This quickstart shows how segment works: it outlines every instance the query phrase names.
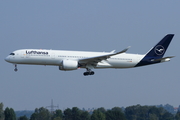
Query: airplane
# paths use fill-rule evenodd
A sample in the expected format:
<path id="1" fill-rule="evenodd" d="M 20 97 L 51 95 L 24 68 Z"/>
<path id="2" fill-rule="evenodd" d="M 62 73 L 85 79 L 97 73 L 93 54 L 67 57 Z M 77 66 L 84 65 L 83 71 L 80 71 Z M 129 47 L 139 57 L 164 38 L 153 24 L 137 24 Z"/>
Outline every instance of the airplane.
<path id="1" fill-rule="evenodd" d="M 11 53 L 4 60 L 10 63 L 13 63 L 15 67 L 14 71 L 17 71 L 17 64 L 41 65 L 48 65 L 59 66 L 59 70 L 68 71 L 72 70 L 76 70 L 80 68 L 85 68 L 86 70 L 87 71 L 83 73 L 84 76 L 93 75 L 96 73 L 91 69 L 106 68 L 132 68 L 137 67 L 165 62 L 170 61 L 170 58 L 172 58 L 175 56 L 163 57 L 171 41 L 174 36 L 174 34 L 167 34 L 166 36 L 145 54 L 142 55 L 138 54 L 134 54 L 124 53 L 131 47 L 128 47 L 125 49 L 119 52 L 115 52 L 115 50 L 114 50 L 110 52 L 98 52 L 76 51 L 57 50 L 35 49 L 23 49 L 17 50 Z"/>

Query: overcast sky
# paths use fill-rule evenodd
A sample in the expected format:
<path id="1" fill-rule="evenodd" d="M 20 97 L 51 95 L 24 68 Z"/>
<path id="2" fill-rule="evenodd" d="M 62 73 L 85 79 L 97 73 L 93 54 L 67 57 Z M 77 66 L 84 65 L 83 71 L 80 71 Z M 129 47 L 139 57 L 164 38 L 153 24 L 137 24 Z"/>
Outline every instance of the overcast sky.
<path id="1" fill-rule="evenodd" d="M 4 102 L 4 107 L 11 107 L 16 110 L 33 110 L 36 108 L 49 106 L 52 98 L 54 101 L 54 105 L 59 105 L 60 109 L 76 107 L 83 108 L 100 108 L 98 107 L 112 108 L 116 106 L 125 107 L 138 104 L 143 105 L 149 105 L 170 104 L 177 108 L 180 104 L 180 95 L 179 93 L 180 79 L 179 47 L 180 43 L 180 1 L 163 0 L 159 1 L 154 0 L 148 1 L 141 0 L 137 1 L 103 0 L 93 0 L 89 1 L 79 0 L 55 0 L 51 1 L 47 0 L 29 1 L 9 1 L 1 0 L 0 3 L 0 53 L 0 102 Z M 14 72 L 14 66 L 4 61 L 5 57 L 14 50 L 25 48 L 68 50 L 99 51 L 104 51 L 108 52 L 113 50 L 120 51 L 128 46 L 132 47 L 126 52 L 144 54 L 168 33 L 176 34 L 175 35 L 165 55 L 166 56 L 177 56 L 169 62 L 150 66 L 128 69 L 95 69 L 95 76 L 83 76 L 84 69 L 66 72 L 58 70 L 58 67 L 52 66 L 18 65 L 18 72 Z"/>

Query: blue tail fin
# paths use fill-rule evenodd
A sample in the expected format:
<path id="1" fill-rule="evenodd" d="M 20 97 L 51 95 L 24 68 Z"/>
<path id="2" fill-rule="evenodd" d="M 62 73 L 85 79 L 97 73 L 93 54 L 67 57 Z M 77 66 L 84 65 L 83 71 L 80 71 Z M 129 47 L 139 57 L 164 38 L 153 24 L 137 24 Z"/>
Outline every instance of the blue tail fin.
<path id="1" fill-rule="evenodd" d="M 161 62 L 159 61 L 152 61 L 155 59 L 159 59 L 163 57 L 172 39 L 174 35 L 175 34 L 169 34 L 167 35 L 158 43 L 148 52 L 145 56 L 136 66 L 140 66 L 152 64 Z"/>

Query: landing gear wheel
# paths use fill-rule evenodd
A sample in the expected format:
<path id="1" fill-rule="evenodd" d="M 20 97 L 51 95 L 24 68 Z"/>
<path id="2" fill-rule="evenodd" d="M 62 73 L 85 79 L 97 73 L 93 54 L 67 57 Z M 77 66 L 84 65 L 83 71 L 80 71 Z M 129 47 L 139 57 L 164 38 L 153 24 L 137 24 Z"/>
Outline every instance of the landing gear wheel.
<path id="1" fill-rule="evenodd" d="M 90 71 L 88 72 L 84 72 L 83 74 L 84 76 L 93 75 L 95 74 L 94 71 Z"/>
<path id="2" fill-rule="evenodd" d="M 14 71 L 17 72 L 18 71 L 17 66 L 15 63 L 15 67 Z"/>
<path id="3" fill-rule="evenodd" d="M 83 75 L 85 76 L 89 75 L 89 72 L 84 72 Z"/>
<path id="4" fill-rule="evenodd" d="M 92 65 L 87 64 L 86 67 L 86 69 L 87 71 L 83 73 L 84 76 L 93 75 L 95 74 L 95 72 L 90 70 L 94 68 Z"/>
<path id="5" fill-rule="evenodd" d="M 90 75 L 94 75 L 94 71 L 92 71 L 91 70 Z"/>

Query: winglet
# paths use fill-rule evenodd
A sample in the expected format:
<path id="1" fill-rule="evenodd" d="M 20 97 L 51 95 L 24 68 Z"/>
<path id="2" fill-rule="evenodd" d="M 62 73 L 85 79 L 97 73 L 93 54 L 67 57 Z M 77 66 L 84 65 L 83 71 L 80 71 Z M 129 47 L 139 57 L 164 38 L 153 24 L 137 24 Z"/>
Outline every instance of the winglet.
<path id="1" fill-rule="evenodd" d="M 127 48 L 122 51 L 126 52 L 131 46 L 128 46 Z"/>
<path id="2" fill-rule="evenodd" d="M 121 51 L 116 53 L 117 54 L 123 53 L 127 51 L 131 46 L 128 46 L 127 48 Z"/>
<path id="3" fill-rule="evenodd" d="M 109 53 L 115 53 L 116 50 L 113 50 Z"/>

